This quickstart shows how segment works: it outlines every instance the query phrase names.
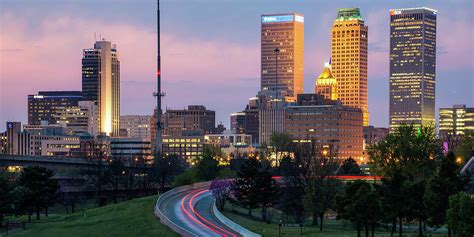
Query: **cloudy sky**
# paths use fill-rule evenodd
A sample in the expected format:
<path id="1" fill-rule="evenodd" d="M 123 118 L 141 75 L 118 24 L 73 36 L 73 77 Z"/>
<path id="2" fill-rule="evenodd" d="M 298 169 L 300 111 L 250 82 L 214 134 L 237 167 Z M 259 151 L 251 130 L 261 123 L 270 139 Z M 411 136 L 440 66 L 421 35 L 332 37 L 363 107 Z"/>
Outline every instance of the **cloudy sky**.
<path id="1" fill-rule="evenodd" d="M 162 66 L 163 88 L 166 93 L 163 108 L 183 108 L 189 104 L 202 104 L 217 112 L 217 123 L 222 122 L 228 127 L 230 113 L 242 110 L 250 97 L 254 96 L 259 89 L 260 51 L 260 15 L 267 13 L 299 12 L 305 14 L 305 92 L 313 92 L 314 80 L 323 68 L 324 61 L 329 59 L 330 28 L 339 8 L 359 6 L 366 23 L 369 27 L 369 107 L 371 123 L 376 126 L 388 126 L 388 89 L 389 9 L 425 6 L 438 10 L 438 27 L 436 108 L 462 104 L 474 105 L 474 4 L 472 0 L 414 1 L 396 1 L 368 0 L 364 1 L 334 0 L 330 1 L 298 0 L 162 0 Z M 121 114 L 151 114 L 154 107 L 153 91 L 155 87 L 156 49 L 156 2 L 152 0 L 0 0 L 0 131 L 4 131 L 5 121 L 27 121 L 27 95 L 43 90 L 81 90 L 81 65 L 82 49 L 93 47 L 95 34 L 115 43 L 119 51 L 121 64 Z"/>

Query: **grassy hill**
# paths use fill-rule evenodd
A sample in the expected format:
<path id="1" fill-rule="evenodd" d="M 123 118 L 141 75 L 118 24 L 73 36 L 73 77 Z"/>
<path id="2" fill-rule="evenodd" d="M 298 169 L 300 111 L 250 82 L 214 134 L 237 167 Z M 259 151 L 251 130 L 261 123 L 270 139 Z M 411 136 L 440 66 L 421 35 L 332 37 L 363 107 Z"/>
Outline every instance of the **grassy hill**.
<path id="1" fill-rule="evenodd" d="M 16 231 L 12 232 L 7 236 L 12 236 L 17 237 L 24 236 L 51 237 L 49 236 L 63 237 L 86 237 L 93 236 L 116 237 L 154 236 L 169 237 L 179 236 L 170 229 L 159 222 L 159 220 L 154 216 L 152 211 L 157 199 L 157 196 L 150 196 L 120 203 L 108 205 L 104 207 L 91 209 L 71 215 L 53 215 L 39 223 L 33 223 L 28 225 L 26 230 Z"/>

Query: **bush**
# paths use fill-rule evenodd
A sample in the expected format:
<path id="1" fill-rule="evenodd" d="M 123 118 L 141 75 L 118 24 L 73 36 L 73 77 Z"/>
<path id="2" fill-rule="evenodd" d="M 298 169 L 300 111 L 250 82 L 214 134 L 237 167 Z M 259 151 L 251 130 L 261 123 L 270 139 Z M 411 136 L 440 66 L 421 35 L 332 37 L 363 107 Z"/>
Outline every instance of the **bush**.
<path id="1" fill-rule="evenodd" d="M 218 178 L 221 179 L 233 179 L 237 177 L 237 172 L 232 170 L 228 168 L 223 168 L 225 169 L 221 169 L 218 175 Z"/>
<path id="2" fill-rule="evenodd" d="M 197 173 L 197 170 L 193 168 L 191 168 L 184 172 L 179 175 L 175 176 L 175 177 L 172 183 L 173 187 L 177 187 L 181 186 L 188 185 L 195 183 L 199 181 Z"/>

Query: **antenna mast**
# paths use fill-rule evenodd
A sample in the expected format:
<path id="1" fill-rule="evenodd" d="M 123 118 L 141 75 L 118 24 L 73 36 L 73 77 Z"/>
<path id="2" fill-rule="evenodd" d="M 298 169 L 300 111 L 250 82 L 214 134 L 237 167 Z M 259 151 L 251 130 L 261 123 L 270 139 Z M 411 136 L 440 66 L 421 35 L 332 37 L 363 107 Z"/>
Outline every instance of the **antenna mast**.
<path id="1" fill-rule="evenodd" d="M 156 111 L 156 153 L 157 157 L 161 157 L 162 149 L 162 128 L 161 117 L 162 113 L 161 104 L 161 97 L 165 95 L 161 92 L 161 66 L 160 43 L 160 7 L 159 0 L 157 0 L 157 92 L 155 93 L 157 106 Z"/>

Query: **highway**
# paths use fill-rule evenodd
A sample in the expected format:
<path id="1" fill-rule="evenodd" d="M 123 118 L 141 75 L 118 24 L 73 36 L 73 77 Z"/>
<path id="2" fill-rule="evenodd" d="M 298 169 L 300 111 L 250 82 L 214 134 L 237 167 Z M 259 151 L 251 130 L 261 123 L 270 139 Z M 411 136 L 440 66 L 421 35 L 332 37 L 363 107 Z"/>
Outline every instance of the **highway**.
<path id="1" fill-rule="evenodd" d="M 205 188 L 197 188 L 174 193 L 173 193 L 161 201 L 159 208 L 165 217 L 166 216 L 172 224 L 174 224 L 186 232 L 186 236 L 192 236 L 235 237 L 242 236 L 237 233 L 220 222 L 213 213 L 212 208 L 215 200 L 214 199 L 211 192 Z"/>

